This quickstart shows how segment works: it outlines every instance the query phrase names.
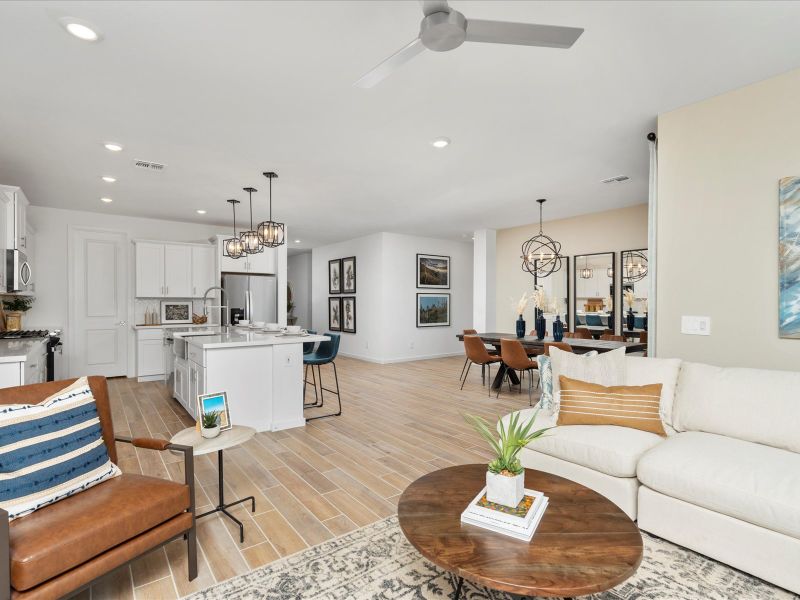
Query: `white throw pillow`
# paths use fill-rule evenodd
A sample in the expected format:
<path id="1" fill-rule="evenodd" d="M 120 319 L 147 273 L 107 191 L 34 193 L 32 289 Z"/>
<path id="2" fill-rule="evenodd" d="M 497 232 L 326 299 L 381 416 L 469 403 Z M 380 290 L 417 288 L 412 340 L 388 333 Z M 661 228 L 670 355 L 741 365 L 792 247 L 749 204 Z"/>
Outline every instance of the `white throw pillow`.
<path id="1" fill-rule="evenodd" d="M 581 355 L 561 350 L 551 346 L 550 351 L 551 364 L 553 375 L 553 388 L 554 414 L 558 413 L 560 401 L 560 388 L 559 377 L 563 375 L 572 379 L 608 386 L 616 386 L 625 385 L 626 371 L 625 354 L 627 350 L 623 347 L 593 356 Z"/>

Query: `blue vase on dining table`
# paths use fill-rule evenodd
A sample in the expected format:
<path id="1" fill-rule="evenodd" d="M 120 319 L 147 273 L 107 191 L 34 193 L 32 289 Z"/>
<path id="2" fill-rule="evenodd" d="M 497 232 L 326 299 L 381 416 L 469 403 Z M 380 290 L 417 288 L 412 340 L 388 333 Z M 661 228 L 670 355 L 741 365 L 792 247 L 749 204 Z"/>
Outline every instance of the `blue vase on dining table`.
<path id="1" fill-rule="evenodd" d="M 536 319 L 535 320 L 535 328 L 538 340 L 544 339 L 546 332 L 546 321 L 541 311 L 539 311 Z"/>
<path id="2" fill-rule="evenodd" d="M 525 336 L 526 323 L 522 315 L 520 315 L 516 322 L 516 334 L 519 339 Z"/>
<path id="3" fill-rule="evenodd" d="M 563 325 L 562 321 L 560 319 L 560 315 L 557 315 L 555 320 L 553 323 L 553 337 L 554 341 L 559 342 L 563 340 L 563 336 L 564 332 Z"/>
<path id="4" fill-rule="evenodd" d="M 628 331 L 633 331 L 635 324 L 635 316 L 631 308 L 629 310 L 626 316 L 626 324 Z"/>

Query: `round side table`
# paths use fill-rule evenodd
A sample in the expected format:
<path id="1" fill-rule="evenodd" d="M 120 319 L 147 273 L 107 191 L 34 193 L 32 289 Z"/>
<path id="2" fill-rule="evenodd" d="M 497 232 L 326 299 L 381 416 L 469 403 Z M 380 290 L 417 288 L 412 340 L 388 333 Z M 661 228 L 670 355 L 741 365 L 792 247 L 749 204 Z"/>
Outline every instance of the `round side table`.
<path id="1" fill-rule="evenodd" d="M 235 505 L 248 501 L 252 503 L 251 511 L 255 513 L 255 500 L 252 496 L 226 503 L 224 497 L 223 450 L 239 445 L 251 439 L 257 433 L 253 428 L 234 424 L 231 429 L 221 432 L 216 438 L 204 438 L 195 427 L 186 428 L 174 435 L 171 439 L 171 443 L 192 446 L 194 456 L 208 454 L 214 452 L 218 452 L 218 505 L 211 510 L 196 516 L 197 519 L 217 512 L 221 512 L 236 523 L 239 527 L 240 533 L 240 543 L 244 543 L 244 530 L 243 523 L 233 516 L 227 509 Z"/>

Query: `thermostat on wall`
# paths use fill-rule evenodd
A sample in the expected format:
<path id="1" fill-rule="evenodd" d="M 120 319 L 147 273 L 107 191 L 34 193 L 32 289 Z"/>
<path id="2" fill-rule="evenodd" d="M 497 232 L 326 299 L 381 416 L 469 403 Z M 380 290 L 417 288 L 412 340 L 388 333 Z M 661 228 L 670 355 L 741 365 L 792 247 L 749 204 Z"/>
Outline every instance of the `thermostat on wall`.
<path id="1" fill-rule="evenodd" d="M 681 333 L 691 335 L 710 335 L 711 331 L 711 321 L 710 317 L 704 316 L 682 316 L 681 325 Z"/>

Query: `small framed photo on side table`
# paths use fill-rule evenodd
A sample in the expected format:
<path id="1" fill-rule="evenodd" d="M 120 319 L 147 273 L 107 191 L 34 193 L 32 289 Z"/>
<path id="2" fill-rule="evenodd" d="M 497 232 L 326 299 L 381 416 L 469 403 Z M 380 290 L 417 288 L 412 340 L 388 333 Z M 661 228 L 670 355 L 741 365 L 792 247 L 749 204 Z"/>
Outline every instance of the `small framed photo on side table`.
<path id="1" fill-rule="evenodd" d="M 217 392 L 198 396 L 198 422 L 202 422 L 203 415 L 215 412 L 219 412 L 219 419 L 220 431 L 225 431 L 232 428 L 227 397 L 227 392 Z"/>

